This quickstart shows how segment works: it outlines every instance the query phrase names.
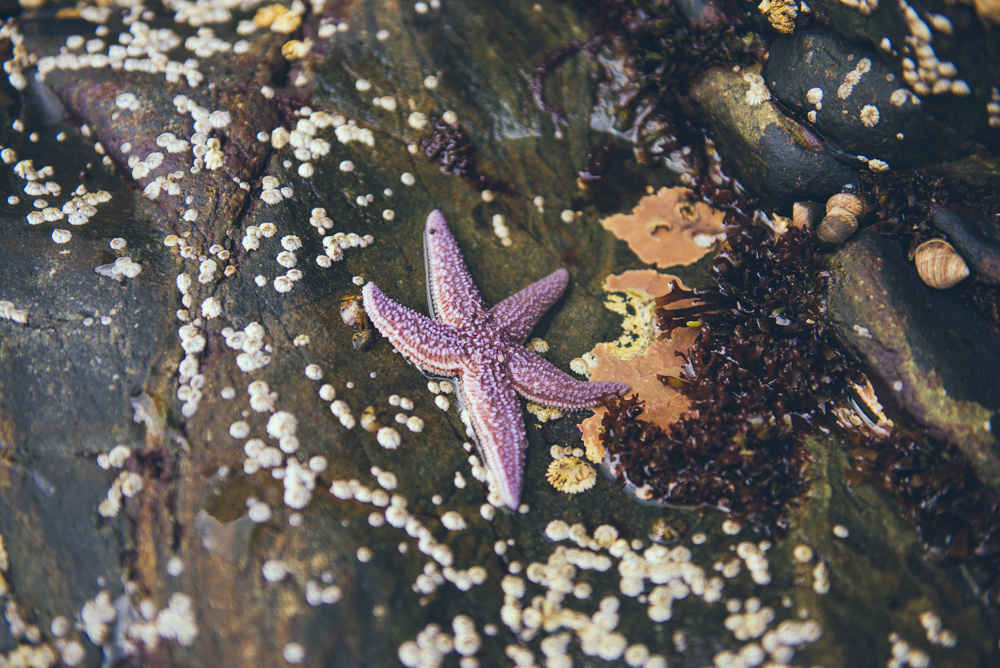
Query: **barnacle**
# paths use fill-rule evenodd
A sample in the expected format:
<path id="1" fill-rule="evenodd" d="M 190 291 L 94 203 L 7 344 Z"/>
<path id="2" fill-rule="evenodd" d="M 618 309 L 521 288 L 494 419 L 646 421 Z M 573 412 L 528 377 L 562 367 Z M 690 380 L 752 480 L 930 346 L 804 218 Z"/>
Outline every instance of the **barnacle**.
<path id="1" fill-rule="evenodd" d="M 795 18 L 797 17 L 798 12 L 796 3 L 790 0 L 763 0 L 758 7 L 759 11 L 766 16 L 773 28 L 779 32 L 784 33 L 790 33 L 794 31 Z"/>
<path id="2" fill-rule="evenodd" d="M 570 494 L 575 494 L 590 489 L 596 483 L 596 471 L 590 464 L 577 457 L 563 457 L 554 461 L 549 465 L 546 476 L 547 480 L 556 490 Z"/>

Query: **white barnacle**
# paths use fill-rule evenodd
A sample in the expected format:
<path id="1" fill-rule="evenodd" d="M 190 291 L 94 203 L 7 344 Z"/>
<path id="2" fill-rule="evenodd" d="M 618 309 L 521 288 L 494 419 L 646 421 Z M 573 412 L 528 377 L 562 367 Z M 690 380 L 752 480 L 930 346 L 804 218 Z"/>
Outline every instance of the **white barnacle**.
<path id="1" fill-rule="evenodd" d="M 224 163 L 224 154 L 218 149 L 212 148 L 205 154 L 204 159 L 205 167 L 210 170 L 218 170 Z"/>
<path id="2" fill-rule="evenodd" d="M 267 189 L 262 191 L 261 195 L 261 199 L 267 204 L 273 205 L 281 202 L 283 198 L 280 192 L 276 189 Z"/>
<path id="3" fill-rule="evenodd" d="M 890 104 L 898 107 L 904 105 L 909 98 L 909 90 L 902 88 L 894 90 L 890 97 Z"/>
<path id="4" fill-rule="evenodd" d="M 874 127 L 879 121 L 880 113 L 877 107 L 869 104 L 863 107 L 860 112 L 860 121 L 867 127 Z"/>
<path id="5" fill-rule="evenodd" d="M 231 121 L 231 114 L 227 111 L 221 110 L 217 110 L 210 113 L 208 119 L 213 128 L 220 129 L 229 125 Z"/>
<path id="6" fill-rule="evenodd" d="M 222 307 L 217 297 L 211 296 L 202 303 L 201 310 L 203 316 L 207 319 L 213 319 L 222 314 Z"/>
<path id="7" fill-rule="evenodd" d="M 459 531 L 467 528 L 467 524 L 462 515 L 455 511 L 448 511 L 441 516 L 442 525 L 450 531 Z"/>
<path id="8" fill-rule="evenodd" d="M 401 443 L 401 438 L 398 432 L 394 429 L 390 427 L 381 427 L 377 433 L 377 442 L 383 447 L 387 449 L 397 449 Z"/>
<path id="9" fill-rule="evenodd" d="M 47 222 L 54 222 L 64 218 L 64 213 L 60 209 L 53 207 L 46 207 L 41 212 L 43 219 Z"/>
<path id="10" fill-rule="evenodd" d="M 414 111 L 408 117 L 408 123 L 410 127 L 418 131 L 422 131 L 426 127 L 428 120 L 426 114 L 418 111 Z"/>
<path id="11" fill-rule="evenodd" d="M 295 435 L 297 428 L 297 419 L 293 414 L 287 411 L 278 411 L 269 418 L 266 429 L 268 434 L 273 438 L 279 439 L 285 436 Z"/>
<path id="12" fill-rule="evenodd" d="M 331 146 L 326 140 L 319 138 L 315 138 L 310 141 L 308 148 L 313 158 L 323 157 L 329 153 Z"/>

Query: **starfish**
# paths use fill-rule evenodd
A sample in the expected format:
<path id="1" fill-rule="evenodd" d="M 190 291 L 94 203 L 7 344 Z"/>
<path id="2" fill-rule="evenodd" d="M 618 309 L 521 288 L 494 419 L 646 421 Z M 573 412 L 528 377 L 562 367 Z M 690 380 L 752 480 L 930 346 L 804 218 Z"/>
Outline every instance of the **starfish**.
<path id="1" fill-rule="evenodd" d="M 537 404 L 571 410 L 595 406 L 602 398 L 625 392 L 628 386 L 618 382 L 580 382 L 522 346 L 539 319 L 561 296 L 568 282 L 568 272 L 564 267 L 535 282 L 488 310 L 469 274 L 457 244 L 442 214 L 436 209 L 428 216 L 425 232 L 425 259 L 430 295 L 430 319 L 389 299 L 374 283 L 368 282 L 363 289 L 363 306 L 374 325 L 402 355 L 428 374 L 458 378 L 459 391 L 489 468 L 493 471 L 503 504 L 511 508 L 519 507 L 527 433 L 517 394 Z"/>

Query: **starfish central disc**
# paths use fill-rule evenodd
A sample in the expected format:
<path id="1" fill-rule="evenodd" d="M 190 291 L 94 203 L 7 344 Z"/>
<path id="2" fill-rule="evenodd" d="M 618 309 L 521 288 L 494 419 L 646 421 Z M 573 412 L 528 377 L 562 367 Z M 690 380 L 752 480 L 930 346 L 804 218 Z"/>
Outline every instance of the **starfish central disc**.
<path id="1" fill-rule="evenodd" d="M 460 391 L 489 468 L 493 471 L 504 504 L 515 509 L 520 502 L 526 441 L 523 412 L 516 395 L 542 405 L 572 410 L 594 406 L 603 398 L 624 392 L 628 386 L 619 382 L 580 382 L 522 346 L 533 328 L 564 291 L 568 281 L 567 269 L 560 269 L 525 288 L 488 310 L 469 274 L 457 244 L 442 214 L 436 209 L 428 216 L 425 232 L 426 263 L 431 299 L 432 319 L 407 308 L 390 299 L 371 281 L 363 287 L 363 305 L 373 324 L 403 356 L 427 373 L 458 378 Z"/>

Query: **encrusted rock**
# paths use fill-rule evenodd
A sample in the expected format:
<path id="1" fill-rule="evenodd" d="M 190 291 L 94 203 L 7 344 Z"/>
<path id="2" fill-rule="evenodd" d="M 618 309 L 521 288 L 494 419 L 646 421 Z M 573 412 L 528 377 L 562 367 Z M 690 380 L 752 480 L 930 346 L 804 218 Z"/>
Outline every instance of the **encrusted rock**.
<path id="1" fill-rule="evenodd" d="M 839 162 L 828 153 L 823 140 L 802 125 L 784 115 L 772 102 L 766 99 L 767 89 L 758 79 L 757 68 L 747 68 L 738 72 L 728 69 L 712 70 L 695 83 L 692 93 L 700 112 L 714 119 L 715 136 L 720 150 L 734 167 L 742 183 L 760 193 L 765 193 L 779 210 L 790 210 L 794 202 L 805 200 L 824 201 L 847 184 L 858 182 L 858 171 Z"/>
<path id="2" fill-rule="evenodd" d="M 896 75 L 878 50 L 868 45 L 853 43 L 830 31 L 800 32 L 776 40 L 771 50 L 764 74 L 767 84 L 776 98 L 802 120 L 807 120 L 826 138 L 851 155 L 843 158 L 850 164 L 864 168 L 867 163 L 859 158 L 880 159 L 896 170 L 940 161 L 957 159 L 968 152 L 967 143 L 956 131 L 927 112 L 902 79 Z"/>

